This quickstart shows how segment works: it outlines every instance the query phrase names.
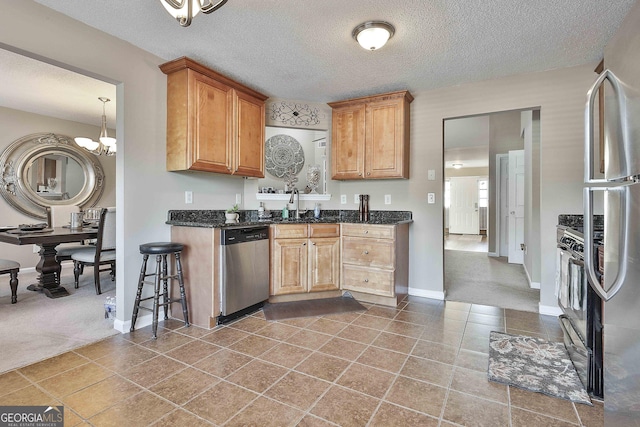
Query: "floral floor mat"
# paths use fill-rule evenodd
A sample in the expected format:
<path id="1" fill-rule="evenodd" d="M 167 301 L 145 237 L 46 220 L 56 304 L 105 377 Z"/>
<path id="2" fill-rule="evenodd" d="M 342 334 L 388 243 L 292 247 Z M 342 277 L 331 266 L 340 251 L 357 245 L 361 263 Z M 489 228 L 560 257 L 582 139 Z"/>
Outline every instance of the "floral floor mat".
<path id="1" fill-rule="evenodd" d="M 490 349 L 488 371 L 489 380 L 564 399 L 583 404 L 592 405 L 588 394 L 579 378 L 563 344 L 533 337 L 514 335 L 492 331 L 490 335 Z"/>

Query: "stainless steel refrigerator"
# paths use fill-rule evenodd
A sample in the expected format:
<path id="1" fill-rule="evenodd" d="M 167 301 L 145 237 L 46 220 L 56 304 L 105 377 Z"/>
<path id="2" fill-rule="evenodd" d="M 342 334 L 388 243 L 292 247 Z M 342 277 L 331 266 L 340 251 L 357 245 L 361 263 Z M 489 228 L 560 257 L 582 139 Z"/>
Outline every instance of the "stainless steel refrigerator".
<path id="1" fill-rule="evenodd" d="M 601 296 L 603 303 L 604 384 L 605 426 L 640 426 L 640 51 L 640 33 L 626 22 L 605 52 L 604 69 L 589 92 L 585 117 L 585 176 L 584 203 L 585 271 L 591 287 Z M 602 279 L 597 272 L 598 259 L 593 243 L 593 217 L 594 199 L 601 203 L 605 215 L 604 246 L 604 274 Z M 604 173 L 594 166 L 594 154 L 599 151 L 594 146 L 594 131 L 599 119 L 595 106 L 598 102 L 597 90 L 604 86 Z M 628 20 L 640 22 L 640 7 L 634 7 Z"/>

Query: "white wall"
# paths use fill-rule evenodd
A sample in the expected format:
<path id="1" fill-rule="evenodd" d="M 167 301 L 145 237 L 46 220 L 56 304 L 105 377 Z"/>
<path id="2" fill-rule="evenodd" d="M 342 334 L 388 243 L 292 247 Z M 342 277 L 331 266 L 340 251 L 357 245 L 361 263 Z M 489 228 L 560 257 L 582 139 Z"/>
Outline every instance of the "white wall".
<path id="1" fill-rule="evenodd" d="M 25 112 L 4 107 L 0 107 L 0 153 L 16 140 L 29 134 L 49 132 L 65 135 L 71 137 L 82 134 L 99 134 L 101 128 L 74 122 Z M 102 156 L 98 158 L 105 175 L 104 191 L 101 197 L 97 202 L 98 206 L 110 206 L 115 205 L 115 187 L 116 158 Z M 17 246 L 6 244 L 0 244 L 0 258 L 15 260 L 20 263 L 22 268 L 30 268 L 35 267 L 39 259 L 38 255 L 33 253 L 32 245 L 22 246 Z M 35 223 L 43 220 L 30 217 L 19 212 L 4 199 L 0 197 L 0 225 L 14 225 Z"/>

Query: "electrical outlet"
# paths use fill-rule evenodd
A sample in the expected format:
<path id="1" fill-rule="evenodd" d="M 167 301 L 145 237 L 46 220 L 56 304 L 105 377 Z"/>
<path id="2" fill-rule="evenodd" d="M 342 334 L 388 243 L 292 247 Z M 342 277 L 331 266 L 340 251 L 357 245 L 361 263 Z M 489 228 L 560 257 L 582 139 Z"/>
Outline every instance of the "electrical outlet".
<path id="1" fill-rule="evenodd" d="M 428 180 L 432 180 L 432 181 L 436 179 L 436 177 L 435 170 L 428 170 Z"/>
<path id="2" fill-rule="evenodd" d="M 340 198 L 340 203 L 343 204 L 347 204 L 347 196 L 346 194 L 342 194 Z"/>
<path id="3" fill-rule="evenodd" d="M 435 204 L 435 193 L 428 193 L 428 204 Z"/>
<path id="4" fill-rule="evenodd" d="M 354 203 L 359 204 L 359 197 L 360 195 L 358 194 L 354 194 Z"/>
<path id="5" fill-rule="evenodd" d="M 391 196 L 392 195 L 388 194 L 384 196 L 384 204 L 389 205 L 391 204 Z"/>
<path id="6" fill-rule="evenodd" d="M 242 202 L 242 194 L 240 193 L 236 193 L 235 202 L 235 204 L 240 205 Z"/>
<path id="7" fill-rule="evenodd" d="M 191 191 L 185 191 L 185 204 L 192 204 L 193 202 L 193 192 Z"/>

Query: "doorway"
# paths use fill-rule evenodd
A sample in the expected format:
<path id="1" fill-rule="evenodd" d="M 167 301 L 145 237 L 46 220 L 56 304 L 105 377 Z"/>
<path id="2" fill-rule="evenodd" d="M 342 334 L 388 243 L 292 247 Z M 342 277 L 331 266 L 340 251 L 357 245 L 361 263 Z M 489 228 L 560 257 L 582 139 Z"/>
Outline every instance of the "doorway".
<path id="1" fill-rule="evenodd" d="M 6 304 L 0 312 L 0 320 L 4 327 L 0 339 L 8 350 L 3 355 L 0 372 L 37 361 L 118 333 L 113 327 L 113 320 L 104 318 L 104 304 L 107 297 L 116 297 L 116 287 L 107 274 L 101 274 L 102 295 L 96 295 L 91 270 L 87 270 L 81 275 L 78 289 L 74 288 L 73 263 L 63 262 L 61 282 L 71 295 L 50 301 L 42 294 L 26 290 L 27 285 L 36 281 L 35 266 L 40 259 L 31 246 L 1 245 L 0 258 L 15 259 L 22 267 L 19 274 L 18 301 L 16 305 Z M 0 152 L 21 136 L 39 132 L 51 132 L 72 138 L 81 136 L 98 140 L 104 106 L 97 97 L 107 97 L 112 101 L 105 106 L 109 136 L 115 135 L 116 85 L 89 77 L 13 51 L 0 48 L 0 61 L 4 64 L 3 85 L 0 94 L 4 104 L 0 108 L 0 120 L 4 131 L 0 143 Z M 116 205 L 116 156 L 90 156 L 101 165 L 104 174 L 103 189 L 96 206 L 107 207 Z M 5 224 L 28 224 L 42 221 L 23 214 L 1 200 L 0 207 Z M 47 171 L 47 165 L 43 163 L 42 178 L 58 177 L 57 189 L 62 188 L 60 171 Z M 8 297 L 5 291 L 9 288 L 0 277 L 0 297 L 4 303 Z M 60 161 L 50 168 L 62 168 Z M 69 186 L 64 192 L 74 191 Z M 64 182 L 70 186 L 75 183 Z"/>
<path id="2" fill-rule="evenodd" d="M 526 270 L 524 252 L 528 235 L 540 231 L 533 228 L 525 216 L 533 208 L 531 187 L 533 176 L 538 177 L 539 165 L 532 154 L 539 149 L 539 111 L 535 116 L 537 133 L 532 131 L 533 111 L 516 110 L 469 117 L 445 119 L 444 124 L 444 226 L 445 299 L 538 312 L 539 291 L 530 286 L 530 276 Z M 517 166 L 509 176 L 509 151 L 512 166 Z"/>

